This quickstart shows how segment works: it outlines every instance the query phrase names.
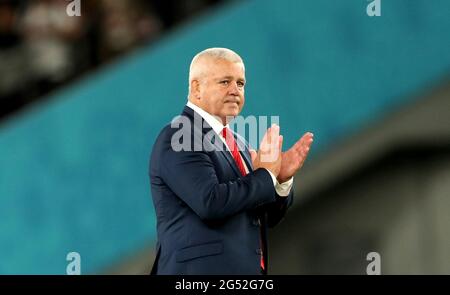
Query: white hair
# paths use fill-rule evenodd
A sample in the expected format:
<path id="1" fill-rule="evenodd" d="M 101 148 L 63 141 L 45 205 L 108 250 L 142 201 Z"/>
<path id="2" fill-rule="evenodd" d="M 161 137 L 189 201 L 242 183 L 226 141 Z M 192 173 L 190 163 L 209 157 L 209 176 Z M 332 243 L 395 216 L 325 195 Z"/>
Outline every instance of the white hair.
<path id="1" fill-rule="evenodd" d="M 223 59 L 235 63 L 241 63 L 245 71 L 244 63 L 241 57 L 235 52 L 229 49 L 225 48 L 221 48 L 215 47 L 217 48 L 209 48 L 202 51 L 195 55 L 191 62 L 189 72 L 189 94 L 191 90 L 191 82 L 194 80 L 199 78 L 202 74 L 198 66 L 198 61 L 205 57 L 209 57 L 215 59 Z"/>

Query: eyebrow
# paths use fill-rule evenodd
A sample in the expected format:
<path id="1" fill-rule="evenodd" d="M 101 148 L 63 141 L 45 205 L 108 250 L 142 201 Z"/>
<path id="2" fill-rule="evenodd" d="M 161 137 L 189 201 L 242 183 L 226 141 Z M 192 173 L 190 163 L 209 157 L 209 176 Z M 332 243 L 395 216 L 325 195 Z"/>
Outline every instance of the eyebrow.
<path id="1" fill-rule="evenodd" d="M 225 76 L 217 78 L 217 81 L 223 80 L 225 79 L 232 80 L 235 78 L 232 76 Z M 245 78 L 237 78 L 237 81 L 241 81 L 245 83 L 246 82 Z"/>

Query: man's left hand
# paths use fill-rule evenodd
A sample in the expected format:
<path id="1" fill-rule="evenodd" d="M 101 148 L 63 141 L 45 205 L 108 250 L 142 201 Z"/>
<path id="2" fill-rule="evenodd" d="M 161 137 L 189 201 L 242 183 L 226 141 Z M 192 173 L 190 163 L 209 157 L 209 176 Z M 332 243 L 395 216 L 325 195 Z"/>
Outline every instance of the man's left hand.
<path id="1" fill-rule="evenodd" d="M 282 154 L 281 167 L 280 172 L 277 178 L 279 183 L 283 183 L 289 180 L 303 165 L 308 155 L 311 145 L 313 141 L 313 133 L 307 132 L 287 151 Z"/>

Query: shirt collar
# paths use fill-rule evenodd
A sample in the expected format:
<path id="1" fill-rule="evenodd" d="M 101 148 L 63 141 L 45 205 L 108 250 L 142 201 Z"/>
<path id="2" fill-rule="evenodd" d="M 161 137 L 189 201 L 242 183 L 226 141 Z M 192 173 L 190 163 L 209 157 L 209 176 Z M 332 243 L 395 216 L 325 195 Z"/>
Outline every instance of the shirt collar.
<path id="1" fill-rule="evenodd" d="M 213 129 L 216 133 L 221 135 L 222 131 L 224 127 L 229 128 L 229 124 L 228 123 L 225 127 L 222 123 L 218 118 L 210 114 L 196 105 L 189 101 L 185 104 L 201 116 Z"/>

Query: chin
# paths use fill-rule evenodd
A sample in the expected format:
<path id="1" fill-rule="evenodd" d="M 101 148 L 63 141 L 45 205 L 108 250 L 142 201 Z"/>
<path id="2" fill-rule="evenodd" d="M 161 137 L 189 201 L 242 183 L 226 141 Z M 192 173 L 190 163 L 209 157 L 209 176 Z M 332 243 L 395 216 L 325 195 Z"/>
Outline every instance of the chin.
<path id="1" fill-rule="evenodd" d="M 226 112 L 224 116 L 221 118 L 230 118 L 226 121 L 228 121 L 229 124 L 231 118 L 231 120 L 233 119 L 240 113 L 238 112 Z"/>
<path id="2" fill-rule="evenodd" d="M 235 110 L 237 111 L 232 111 L 228 112 L 226 116 L 233 116 L 234 117 L 238 115 L 239 114 L 239 110 Z"/>

